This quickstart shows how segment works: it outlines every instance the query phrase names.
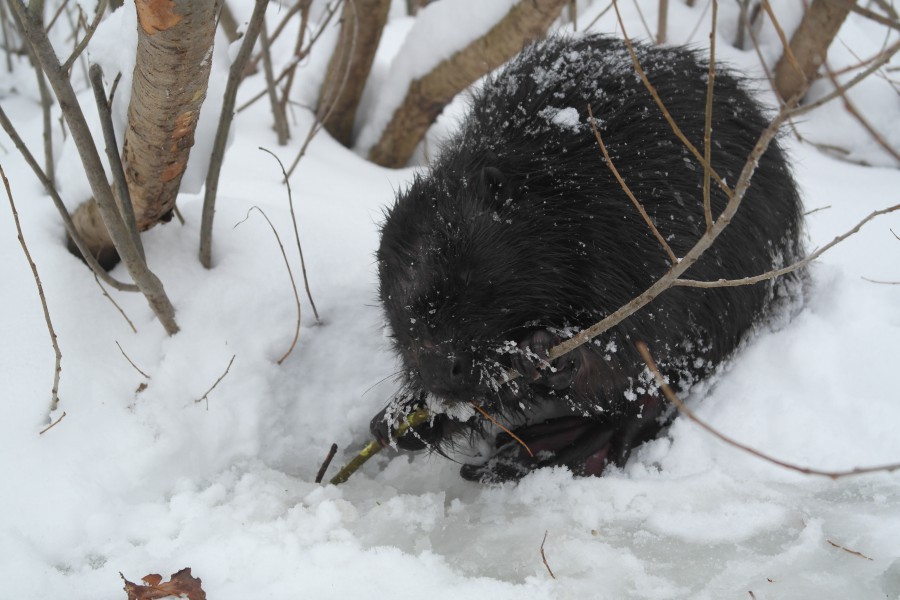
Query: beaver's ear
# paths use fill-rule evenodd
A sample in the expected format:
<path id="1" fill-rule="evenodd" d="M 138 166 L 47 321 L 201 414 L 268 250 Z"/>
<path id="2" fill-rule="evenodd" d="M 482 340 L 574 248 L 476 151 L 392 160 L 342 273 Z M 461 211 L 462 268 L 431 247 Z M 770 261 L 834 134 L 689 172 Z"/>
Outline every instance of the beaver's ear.
<path id="1" fill-rule="evenodd" d="M 481 169 L 476 182 L 479 192 L 483 195 L 491 199 L 504 199 L 510 197 L 511 193 L 511 180 L 499 168 L 491 166 L 486 166 Z"/>

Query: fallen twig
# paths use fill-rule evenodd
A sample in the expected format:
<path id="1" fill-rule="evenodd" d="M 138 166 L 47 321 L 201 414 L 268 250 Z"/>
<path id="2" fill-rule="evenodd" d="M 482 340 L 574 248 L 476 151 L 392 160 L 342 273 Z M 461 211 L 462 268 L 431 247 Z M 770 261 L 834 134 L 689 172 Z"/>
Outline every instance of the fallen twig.
<path id="1" fill-rule="evenodd" d="M 128 356 L 117 340 L 115 343 L 119 349 L 121 353 L 133 368 L 139 372 L 142 376 L 148 379 L 151 379 L 151 377 L 138 367 Z"/>
<path id="2" fill-rule="evenodd" d="M 336 443 L 333 443 L 331 446 L 329 451 L 319 470 L 315 479 L 315 483 L 321 483 L 328 468 L 331 462 L 336 454 L 338 447 Z"/>
<path id="3" fill-rule="evenodd" d="M 540 547 L 540 552 L 542 559 L 544 565 L 552 578 L 556 580 L 556 577 L 548 563 L 545 555 L 544 548 L 548 533 L 546 530 Z"/>
<path id="4" fill-rule="evenodd" d="M 829 539 L 826 539 L 826 542 L 832 546 L 848 553 L 873 562 L 873 559 L 857 551 L 852 550 L 845 547 L 836 543 Z"/>
<path id="5" fill-rule="evenodd" d="M 49 425 L 39 432 L 39 435 L 42 435 L 58 424 L 58 423 L 68 414 L 64 411 L 60 417 L 55 421 L 49 424 Z"/>
<path id="6" fill-rule="evenodd" d="M 199 398 L 195 400 L 195 403 L 198 403 L 206 399 L 207 405 L 207 411 L 208 409 L 208 396 L 214 389 L 224 378 L 228 374 L 233 363 L 235 359 L 236 355 L 233 355 L 230 360 L 224 372 L 219 377 L 211 387 Z"/>

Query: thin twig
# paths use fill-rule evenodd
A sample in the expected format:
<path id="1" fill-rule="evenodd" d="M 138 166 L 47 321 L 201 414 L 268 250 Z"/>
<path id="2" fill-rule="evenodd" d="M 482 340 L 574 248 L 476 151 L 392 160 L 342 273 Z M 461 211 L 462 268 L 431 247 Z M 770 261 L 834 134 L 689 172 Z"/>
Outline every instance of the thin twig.
<path id="1" fill-rule="evenodd" d="M 337 8 L 341 5 L 342 0 L 338 0 L 335 4 L 329 4 L 326 10 L 326 17 L 321 23 L 316 31 L 310 38 L 309 44 L 300 52 L 293 57 L 275 80 L 276 84 L 280 83 L 284 78 L 291 76 L 301 61 L 307 57 L 317 41 L 325 31 L 327 26 L 336 12 Z M 246 101 L 235 110 L 238 113 L 244 110 L 267 94 L 267 89 L 264 89 Z M 279 32 L 277 29 L 270 39 L 270 44 L 273 43 Z M 286 87 L 285 92 L 290 88 Z M 250 64 L 255 66 L 255 62 Z M 305 28 L 303 33 L 305 36 Z"/>
<path id="2" fill-rule="evenodd" d="M 803 78 L 805 83 L 804 88 L 809 83 L 803 69 L 800 65 L 792 50 L 791 45 L 784 31 L 774 13 L 770 5 L 768 0 L 762 0 L 762 7 L 768 15 L 772 24 L 775 29 L 783 47 L 784 54 L 790 64 Z"/>
<path id="3" fill-rule="evenodd" d="M 229 131 L 234 115 L 234 109 L 237 90 L 242 78 L 243 72 L 257 39 L 268 2 L 268 0 L 256 0 L 254 9 L 243 38 L 240 49 L 230 68 L 217 130 L 209 163 L 201 221 L 199 258 L 202 265 L 208 269 L 212 267 L 212 229 L 218 185 Z"/>
<path id="4" fill-rule="evenodd" d="M 762 133 L 748 156 L 734 189 L 733 194 L 710 231 L 704 233 L 678 263 L 643 292 L 605 318 L 554 347 L 550 349 L 548 359 L 554 360 L 591 340 L 645 306 L 673 284 L 680 275 L 688 270 L 713 243 L 734 217 L 748 188 L 761 156 L 774 138 L 786 118 L 787 108 L 781 110 Z M 520 375 L 513 370 L 507 375 L 511 377 Z M 788 107 L 798 100 L 795 96 Z"/>
<path id="5" fill-rule="evenodd" d="M 269 98 L 274 121 L 274 126 L 277 136 L 278 144 L 282 146 L 286 145 L 290 135 L 289 127 L 287 121 L 286 115 L 278 98 L 274 80 L 271 55 L 265 20 L 262 20 L 259 37 L 267 91 Z"/>
<path id="6" fill-rule="evenodd" d="M 759 275 L 731 280 L 722 279 L 713 281 L 702 281 L 686 279 L 677 279 L 672 282 L 673 286 L 704 288 L 727 287 L 734 287 L 753 284 L 766 280 L 788 274 L 804 267 L 830 249 L 856 233 L 868 222 L 879 216 L 900 210 L 900 204 L 874 211 L 864 218 L 851 229 L 839 236 L 835 237 L 832 241 L 801 260 L 783 268 L 771 270 Z"/>
<path id="7" fill-rule="evenodd" d="M 57 409 L 59 402 L 58 390 L 61 371 L 61 352 L 58 345 L 57 336 L 52 324 L 42 284 L 38 274 L 37 268 L 27 247 L 9 183 L 1 164 L 0 172 L 7 195 L 17 231 L 19 241 L 34 277 L 55 356 L 54 377 L 51 392 L 51 401 L 48 415 Z"/>
<path id="8" fill-rule="evenodd" d="M 705 115 L 704 138 L 704 154 L 703 201 L 706 230 L 709 231 L 713 225 L 713 221 L 711 209 L 711 181 L 710 177 L 711 161 L 711 146 L 712 118 L 715 72 L 715 55 L 716 33 L 718 1 L 712 0 L 712 17 L 710 37 L 710 52 Z"/>
<path id="9" fill-rule="evenodd" d="M 587 107 L 591 125 L 594 135 L 600 147 L 608 167 L 649 228 L 668 256 L 671 264 L 675 264 L 679 261 L 671 248 L 665 240 L 640 202 L 634 195 L 625 181 L 615 166 L 607 149 L 603 141 L 600 133 L 590 105 Z"/>
<path id="10" fill-rule="evenodd" d="M 591 20 L 588 24 L 583 30 L 585 32 L 589 31 L 607 12 L 613 8 L 613 2 L 611 1 L 595 18 Z"/>
<path id="11" fill-rule="evenodd" d="M 45 30 L 48 34 L 51 31 L 57 20 L 63 11 L 67 7 L 69 0 L 63 0 L 63 1 L 52 16 L 50 21 L 48 25 L 46 26 Z"/>
<path id="12" fill-rule="evenodd" d="M 195 404 L 206 400 L 207 404 L 207 411 L 208 409 L 208 396 L 215 388 L 224 378 L 228 374 L 233 363 L 235 359 L 236 355 L 233 355 L 230 360 L 225 370 L 219 377 L 211 387 L 199 398 L 195 400 Z"/>
<path id="13" fill-rule="evenodd" d="M 119 305 L 109 294 L 105 289 L 99 279 L 96 273 L 93 273 L 95 281 L 99 287 L 104 296 L 109 300 L 122 316 L 126 321 L 134 333 L 137 333 L 137 329 L 131 320 L 124 311 Z"/>
<path id="14" fill-rule="evenodd" d="M 836 543 L 829 539 L 825 539 L 827 543 L 834 547 L 861 558 L 871 561 L 875 560 L 857 551 L 852 550 L 845 547 Z"/>
<path id="15" fill-rule="evenodd" d="M 39 435 L 42 435 L 58 424 L 58 423 L 68 414 L 64 411 L 60 417 L 56 420 L 49 424 L 49 425 L 39 432 Z"/>
<path id="16" fill-rule="evenodd" d="M 640 20 L 643 25 L 648 39 L 653 40 L 654 38 L 650 27 L 641 10 L 639 0 L 632 0 L 634 4 L 635 8 Z"/>
<path id="17" fill-rule="evenodd" d="M 659 370 L 645 343 L 639 340 L 635 345 L 666 398 L 676 406 L 679 412 L 721 441 L 772 464 L 800 473 L 827 477 L 833 480 L 849 476 L 879 472 L 891 472 L 900 469 L 900 463 L 891 464 L 872 467 L 856 468 L 843 471 L 827 471 L 795 465 L 770 456 L 726 436 L 700 418 L 689 408 L 683 402 L 669 385 Z"/>
<path id="18" fill-rule="evenodd" d="M 831 70 L 826 59 L 823 63 L 824 69 L 835 88 L 841 91 L 841 96 L 845 110 L 861 125 L 875 142 L 883 149 L 894 158 L 897 163 L 900 163 L 900 153 L 889 144 L 885 140 L 877 130 L 863 116 L 851 101 Z"/>
<path id="19" fill-rule="evenodd" d="M 107 4 L 107 0 L 100 0 L 93 20 L 89 26 L 85 29 L 85 34 L 75 47 L 73 51 L 62 67 L 64 73 L 69 73 L 73 64 L 86 48 L 97 29 L 106 10 Z"/>
<path id="20" fill-rule="evenodd" d="M 118 341 L 114 341 L 123 356 L 135 370 L 137 370 L 141 375 L 147 379 L 153 379 L 137 366 L 130 358 L 125 352 L 121 345 L 120 345 Z"/>
<path id="21" fill-rule="evenodd" d="M 791 109 L 789 116 L 792 118 L 810 111 L 834 99 L 839 97 L 890 61 L 894 54 L 900 51 L 900 41 L 898 41 L 886 49 L 883 55 L 869 65 L 869 67 L 862 71 L 846 83 L 840 86 L 836 87 L 836 89 L 815 101 Z"/>
<path id="22" fill-rule="evenodd" d="M 526 451 L 530 457 L 534 457 L 534 454 L 525 442 L 506 427 L 501 424 L 495 419 L 484 409 L 473 401 L 469 403 L 484 417 L 493 424 L 499 428 L 522 446 Z"/>
<path id="23" fill-rule="evenodd" d="M 303 47 L 310 14 L 311 2 L 305 0 L 301 0 L 304 5 L 301 12 L 301 22 L 299 28 L 299 33 L 296 40 L 293 55 L 298 59 L 291 61 L 290 67 L 286 70 L 288 74 L 287 80 L 283 87 L 280 102 L 280 109 L 286 116 L 290 94 L 294 81 Z"/>
<path id="24" fill-rule="evenodd" d="M 22 19 L 29 19 L 27 13 L 24 17 L 14 10 L 11 10 L 12 16 L 23 38 L 23 46 L 32 64 L 38 87 L 42 118 L 42 134 L 44 158 L 44 168 L 48 178 L 55 185 L 55 164 L 53 154 L 53 144 L 51 110 L 53 99 L 50 93 L 44 71 L 36 51 L 33 45 L 25 34 L 26 29 Z M 43 31 L 42 21 L 38 20 L 36 27 Z M 41 11 L 37 11 L 39 16 Z"/>
<path id="25" fill-rule="evenodd" d="M 862 279 L 868 282 L 876 284 L 889 285 L 900 285 L 900 281 L 888 281 L 871 279 L 863 276 L 861 276 L 861 280 Z"/>
<path id="26" fill-rule="evenodd" d="M 252 206 L 248 211 L 246 217 L 235 225 L 236 227 L 244 222 L 249 218 L 250 212 L 255 209 L 265 218 L 275 236 L 280 249 L 289 275 L 292 288 L 296 303 L 298 313 L 294 336 L 291 345 L 281 358 L 277 359 L 277 364 L 281 365 L 292 352 L 298 340 L 301 322 L 301 305 L 300 300 L 292 270 L 282 242 L 276 229 L 271 221 L 263 210 L 257 206 Z"/>
<path id="27" fill-rule="evenodd" d="M 548 572 L 553 579 L 556 579 L 556 577 L 548 563 L 545 555 L 544 548 L 548 533 L 546 530 L 540 547 L 540 552 L 542 559 L 543 563 L 545 566 Z"/>
<path id="28" fill-rule="evenodd" d="M 803 213 L 803 217 L 807 217 L 817 212 L 829 209 L 833 208 L 832 207 L 832 205 L 827 205 L 825 206 L 819 207 L 808 211 Z"/>
<path id="29" fill-rule="evenodd" d="M 137 227 L 137 223 L 123 165 L 120 156 L 117 144 L 111 112 L 103 85 L 103 72 L 99 64 L 92 64 L 89 71 L 89 76 L 98 110 L 105 146 L 105 151 L 115 187 L 114 197 L 121 217 L 141 258 L 146 261 L 144 250 Z"/>
<path id="30" fill-rule="evenodd" d="M 122 76 L 121 70 L 115 77 L 111 86 L 107 102 L 110 112 L 112 109 L 113 103 L 115 96 L 116 91 Z"/>
<path id="31" fill-rule="evenodd" d="M 278 163 L 281 169 L 287 190 L 290 212 L 301 264 L 301 268 L 305 289 L 317 324 L 321 323 L 317 309 L 312 297 L 307 274 L 298 228 L 292 197 L 292 193 L 289 179 L 282 162 L 274 153 L 263 147 L 259 147 L 259 149 L 270 154 Z"/>
<path id="32" fill-rule="evenodd" d="M 315 478 L 315 483 L 321 483 L 328 468 L 337 452 L 338 448 L 337 444 L 333 443 Z"/>
<path id="33" fill-rule="evenodd" d="M 881 15 L 875 12 L 858 5 L 856 0 L 844 0 L 843 3 L 849 7 L 851 11 L 856 13 L 874 22 L 885 26 L 895 30 L 900 31 L 900 21 L 898 21 L 896 17 L 890 18 Z"/>
<path id="34" fill-rule="evenodd" d="M 734 192 L 708 163 L 694 145 L 686 137 L 665 106 L 655 87 L 651 83 L 638 58 L 631 41 L 625 29 L 624 22 L 618 7 L 618 0 L 613 0 L 613 4 L 623 34 L 623 38 L 631 56 L 636 71 L 653 98 L 673 132 L 701 165 L 710 172 L 716 182 L 729 199 L 733 198 Z"/>

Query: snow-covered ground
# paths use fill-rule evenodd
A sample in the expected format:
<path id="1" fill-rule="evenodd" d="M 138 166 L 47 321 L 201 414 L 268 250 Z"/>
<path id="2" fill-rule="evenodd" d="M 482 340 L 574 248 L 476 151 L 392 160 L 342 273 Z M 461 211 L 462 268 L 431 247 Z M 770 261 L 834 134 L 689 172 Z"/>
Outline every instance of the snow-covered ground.
<path id="1" fill-rule="evenodd" d="M 334 465 L 347 461 L 368 438 L 368 421 L 393 392 L 396 365 L 383 335 L 373 260 L 381 212 L 415 171 L 380 169 L 320 133 L 291 180 L 311 288 L 323 321 L 317 326 L 305 298 L 299 344 L 282 366 L 275 363 L 291 343 L 297 310 L 278 245 L 261 215 L 247 210 L 258 205 L 274 222 L 298 271 L 287 200 L 277 164 L 258 145 L 291 160 L 312 119 L 306 109 L 296 108 L 291 146 L 278 148 L 264 101 L 238 115 L 220 186 L 214 234 L 214 269 L 204 270 L 196 259 L 202 194 L 192 190 L 178 199 L 187 224 L 170 223 L 143 235 L 149 259 L 176 306 L 181 333 L 167 338 L 142 297 L 109 291 L 139 330 L 135 334 L 80 263 L 63 247 L 63 228 L 53 206 L 6 136 L 0 134 L 0 161 L 10 181 L 27 242 L 38 267 L 63 355 L 58 424 L 45 433 L 54 358 L 31 272 L 20 250 L 9 208 L 0 208 L 0 269 L 3 309 L 0 313 L 0 577 L 3 598 L 122 598 L 120 572 L 130 579 L 192 567 L 210 598 L 487 598 L 521 600 L 559 598 L 780 598 L 852 599 L 900 597 L 900 474 L 881 473 L 834 481 L 788 472 L 728 447 L 683 418 L 637 453 L 624 470 L 581 480 L 560 469 L 535 472 L 517 485 L 487 487 L 460 480 L 456 464 L 436 456 L 379 455 L 341 487 L 315 485 L 314 476 L 332 441 L 341 447 Z M 697 387 L 688 399 L 699 414 L 727 435 L 785 460 L 830 470 L 900 461 L 900 394 L 897 390 L 900 287 L 865 280 L 900 282 L 899 214 L 875 221 L 814 264 L 806 305 L 791 319 L 766 328 L 710 383 Z M 838 106 L 809 116 L 800 124 L 804 137 L 850 149 L 853 158 L 885 166 L 860 167 L 786 138 L 809 211 L 809 247 L 821 246 L 871 212 L 899 202 L 900 171 Z M 39 150 L 41 127 L 33 75 L 24 67 L 0 76 L 0 101 L 34 150 Z M 384 121 L 378 85 L 396 85 L 388 63 L 414 25 L 396 1 L 363 113 Z M 900 100 L 888 83 L 874 79 L 854 97 L 893 146 L 900 147 Z M 835 68 L 874 54 L 884 41 L 884 30 L 852 16 L 832 57 Z M 728 47 L 737 3 L 722 3 L 719 56 L 753 77 L 763 77 L 755 52 Z M 692 9 L 672 1 L 670 40 L 705 44 L 708 24 L 691 37 L 705 2 Z M 61 191 L 73 207 L 88 193 L 69 141 L 58 154 Z M 127 18 L 117 17 L 95 39 L 95 55 L 127 52 Z M 298 80 L 300 102 L 312 99 L 327 59 L 327 37 Z M 443 27 L 486 29 L 476 14 L 444 12 Z M 630 35 L 645 35 L 633 2 L 622 3 Z M 217 50 L 213 89 L 221 90 L 229 54 Z M 579 2 L 582 27 L 608 3 Z M 765 56 L 778 56 L 778 36 L 764 29 Z M 785 1 L 784 25 L 790 32 L 801 13 Z M 263 85 L 258 75 L 245 82 L 240 96 L 247 99 Z M 616 31 L 611 11 L 591 31 Z M 647 22 L 656 24 L 655 2 L 640 2 Z M 234 358 L 230 371 L 206 399 L 197 403 Z M 148 375 L 148 380 L 128 364 L 115 343 Z M 94 113 L 87 90 L 81 96 L 87 114 Z"/>

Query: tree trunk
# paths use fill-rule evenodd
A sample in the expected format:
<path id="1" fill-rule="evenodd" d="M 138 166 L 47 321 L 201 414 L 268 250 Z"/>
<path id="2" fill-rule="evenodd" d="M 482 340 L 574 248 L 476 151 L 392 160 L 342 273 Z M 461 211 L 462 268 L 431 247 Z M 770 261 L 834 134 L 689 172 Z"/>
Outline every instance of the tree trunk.
<path id="1" fill-rule="evenodd" d="M 324 122 L 325 129 L 344 146 L 351 146 L 356 114 L 390 8 L 390 0 L 344 0 L 340 38 L 330 60 L 320 94 L 318 115 L 328 115 Z"/>
<path id="2" fill-rule="evenodd" d="M 856 0 L 814 0 L 806 11 L 799 26 L 791 38 L 790 50 L 795 60 L 786 51 L 777 64 L 775 71 L 775 87 L 782 99 L 787 100 L 798 94 L 803 93 L 812 81 L 827 55 L 827 50 Z"/>
<path id="3" fill-rule="evenodd" d="M 180 184 L 192 145 L 201 105 L 206 95 L 216 23 L 221 0 L 136 0 L 138 20 L 138 45 L 122 160 L 139 231 L 144 231 L 161 221 L 168 221 L 171 217 Z M 115 250 L 100 216 L 95 202 L 91 200 L 78 207 L 73 215 L 76 226 L 96 256 L 107 256 L 107 266 L 116 259 Z"/>
<path id="4" fill-rule="evenodd" d="M 370 150 L 369 159 L 379 165 L 396 168 L 404 166 L 429 127 L 452 98 L 482 76 L 498 67 L 518 53 L 527 43 L 543 36 L 550 25 L 558 16 L 569 0 L 522 0 L 511 9 L 509 13 L 487 33 L 436 66 L 429 74 L 411 82 L 404 101 L 397 109 L 377 144 Z"/>

